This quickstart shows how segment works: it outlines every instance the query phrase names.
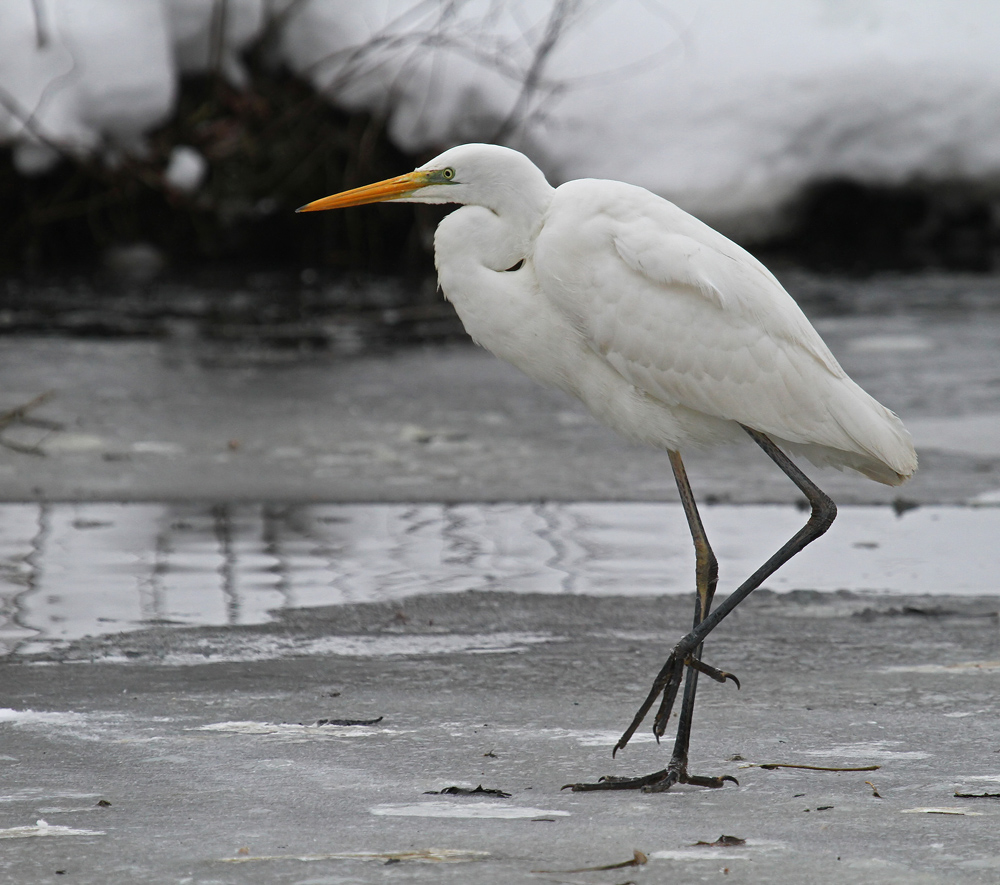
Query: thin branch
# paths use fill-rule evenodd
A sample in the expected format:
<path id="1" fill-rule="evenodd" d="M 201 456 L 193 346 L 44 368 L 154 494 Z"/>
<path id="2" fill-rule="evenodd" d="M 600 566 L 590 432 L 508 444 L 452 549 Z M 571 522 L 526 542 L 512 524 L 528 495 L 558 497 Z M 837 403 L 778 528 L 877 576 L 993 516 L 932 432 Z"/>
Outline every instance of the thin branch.
<path id="1" fill-rule="evenodd" d="M 556 0 L 552 7 L 543 36 L 536 48 L 532 61 L 523 78 L 520 91 L 513 107 L 494 134 L 492 140 L 499 143 L 510 135 L 518 125 L 527 121 L 528 116 L 527 110 L 534 94 L 540 85 L 543 72 L 551 54 L 580 5 L 581 0 Z"/>
<path id="2" fill-rule="evenodd" d="M 45 0 L 31 0 L 33 13 L 35 21 L 36 35 L 36 47 L 40 50 L 45 49 L 51 41 L 46 19 L 46 15 L 44 5 Z"/>
<path id="3" fill-rule="evenodd" d="M 45 392 L 22 404 L 0 414 L 0 444 L 7 448 L 20 453 L 38 456 L 44 456 L 44 452 L 39 446 L 28 446 L 4 439 L 2 435 L 3 431 L 12 424 L 25 420 L 29 412 L 55 396 L 55 391 L 51 390 Z"/>

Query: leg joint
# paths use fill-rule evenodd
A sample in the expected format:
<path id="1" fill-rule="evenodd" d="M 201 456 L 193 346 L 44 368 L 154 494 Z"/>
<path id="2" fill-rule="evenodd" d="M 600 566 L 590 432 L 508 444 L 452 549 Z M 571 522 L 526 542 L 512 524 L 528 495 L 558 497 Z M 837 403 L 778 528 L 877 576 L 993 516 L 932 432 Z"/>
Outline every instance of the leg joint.
<path id="1" fill-rule="evenodd" d="M 821 492 L 812 502 L 811 521 L 820 529 L 821 533 L 825 532 L 832 524 L 837 516 L 838 510 L 834 501 L 824 493 Z"/>

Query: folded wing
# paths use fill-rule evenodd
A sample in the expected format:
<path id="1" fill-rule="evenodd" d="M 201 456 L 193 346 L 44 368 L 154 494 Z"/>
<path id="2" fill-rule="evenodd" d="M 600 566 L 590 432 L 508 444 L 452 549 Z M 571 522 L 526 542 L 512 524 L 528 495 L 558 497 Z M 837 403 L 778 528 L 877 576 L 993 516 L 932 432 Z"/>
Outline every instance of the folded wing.
<path id="1" fill-rule="evenodd" d="M 897 417 L 872 398 L 848 377 L 805 316 L 769 271 L 740 247 L 668 202 L 638 188 L 610 182 L 582 180 L 559 187 L 536 245 L 535 262 L 542 294 L 577 327 L 593 349 L 630 383 L 669 407 L 678 406 L 752 427 L 792 446 L 817 462 L 851 467 L 883 482 L 897 483 L 914 471 L 917 460 L 908 434 Z"/>

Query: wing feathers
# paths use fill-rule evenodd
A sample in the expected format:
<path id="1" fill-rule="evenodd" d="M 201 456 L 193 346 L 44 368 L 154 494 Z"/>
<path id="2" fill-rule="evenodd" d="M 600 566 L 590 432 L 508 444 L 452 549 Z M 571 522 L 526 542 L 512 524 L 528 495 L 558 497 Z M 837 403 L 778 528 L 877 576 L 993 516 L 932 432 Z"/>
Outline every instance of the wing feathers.
<path id="1" fill-rule="evenodd" d="M 558 188 L 536 245 L 535 262 L 542 294 L 581 332 L 587 342 L 629 383 L 665 404 L 748 425 L 789 443 L 822 448 L 813 453 L 820 460 L 862 470 L 885 482 L 913 472 L 916 463 L 909 437 L 899 420 L 851 381 L 791 297 L 759 262 L 735 244 L 669 203 L 639 188 L 608 182 L 577 181 Z M 838 460 L 828 450 L 854 454 Z"/>

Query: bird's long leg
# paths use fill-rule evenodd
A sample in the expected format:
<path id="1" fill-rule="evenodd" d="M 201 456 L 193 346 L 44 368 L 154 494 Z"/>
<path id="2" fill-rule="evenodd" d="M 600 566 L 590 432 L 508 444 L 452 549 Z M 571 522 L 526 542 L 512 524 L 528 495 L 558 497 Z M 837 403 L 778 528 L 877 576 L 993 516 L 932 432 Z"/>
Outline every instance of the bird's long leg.
<path id="1" fill-rule="evenodd" d="M 669 456 L 679 494 L 691 534 L 696 556 L 696 581 L 697 595 L 693 628 L 697 628 L 709 615 L 718 580 L 718 562 L 709 543 L 686 472 L 679 452 L 669 451 Z M 699 671 L 693 664 L 701 659 L 702 643 L 692 653 L 687 673 L 677 732 L 666 777 L 662 781 L 648 786 L 650 790 L 668 789 L 676 782 L 697 784 L 702 786 L 721 787 L 727 779 L 735 781 L 732 777 L 704 777 L 689 774 L 687 770 L 688 754 Z"/>
<path id="2" fill-rule="evenodd" d="M 684 666 L 689 663 L 721 680 L 728 675 L 690 660 L 692 652 L 701 645 L 707 635 L 751 593 L 779 568 L 809 544 L 826 532 L 835 519 L 837 511 L 835 503 L 810 480 L 767 435 L 742 425 L 748 434 L 805 495 L 811 506 L 810 517 L 804 526 L 725 600 L 678 643 L 659 674 L 653 688 L 653 692 L 662 691 L 664 696 L 654 721 L 654 734 L 660 737 L 664 733 L 672 705 L 672 695 L 676 694 L 675 684 L 679 684 Z M 634 731 L 634 726 L 625 732 L 615 749 L 621 749 Z"/>
<path id="3" fill-rule="evenodd" d="M 664 789 L 678 782 L 691 782 L 706 786 L 721 786 L 725 780 L 718 778 L 706 778 L 687 775 L 687 760 L 698 678 L 696 663 L 700 661 L 701 645 L 691 655 L 685 686 L 677 733 L 670 762 L 667 769 L 641 778 L 604 778 L 597 784 L 574 784 L 575 789 Z M 718 580 L 718 562 L 710 546 L 680 453 L 675 451 L 668 451 L 679 494 L 691 534 L 696 556 L 696 586 L 697 592 L 693 628 L 697 627 L 709 615 Z M 634 722 L 629 734 L 639 725 L 658 696 L 658 692 L 649 697 Z"/>
<path id="4" fill-rule="evenodd" d="M 711 613 L 706 613 L 690 633 L 677 644 L 655 680 L 652 689 L 631 723 L 617 743 L 613 752 L 624 748 L 661 693 L 663 698 L 655 718 L 653 732 L 659 738 L 664 734 L 685 666 L 705 673 L 720 681 L 735 677 L 700 663 L 701 646 L 708 634 L 754 590 L 787 561 L 828 530 L 836 517 L 837 509 L 833 500 L 823 492 L 764 434 L 741 424 L 748 434 L 805 495 L 811 506 L 810 517 L 803 527 Z M 669 768 L 644 778 L 626 779 L 606 779 L 596 784 L 580 784 L 568 785 L 574 790 L 649 788 L 658 789 L 668 788 Z M 692 704 L 696 682 L 689 681 Z M 684 728 L 683 714 L 689 692 L 686 688 L 681 724 Z M 699 588 L 699 605 L 702 596 Z"/>

